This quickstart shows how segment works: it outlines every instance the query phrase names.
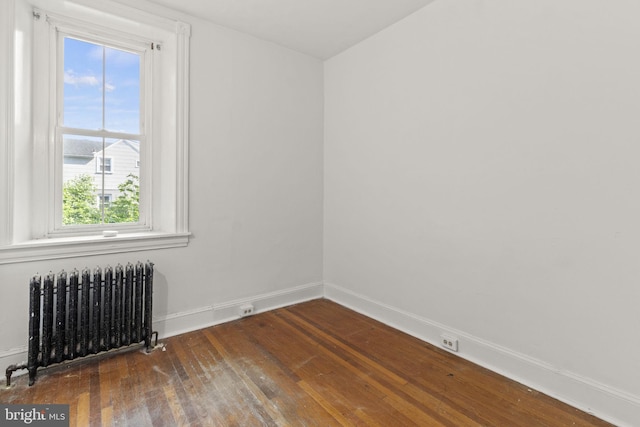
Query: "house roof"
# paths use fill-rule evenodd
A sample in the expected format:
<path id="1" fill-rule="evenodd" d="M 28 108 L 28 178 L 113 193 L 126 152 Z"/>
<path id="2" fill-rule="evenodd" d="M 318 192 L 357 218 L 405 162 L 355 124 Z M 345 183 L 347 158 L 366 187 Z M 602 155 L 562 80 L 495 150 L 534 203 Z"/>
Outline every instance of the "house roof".
<path id="1" fill-rule="evenodd" d="M 63 151 L 65 157 L 83 157 L 90 158 L 94 157 L 95 153 L 102 151 L 103 147 L 102 141 L 79 139 L 72 139 L 68 138 L 63 140 Z M 105 141 L 104 149 L 121 142 L 126 142 L 130 145 L 137 145 L 137 141 L 120 140 L 116 141 Z"/>
<path id="2" fill-rule="evenodd" d="M 69 139 L 63 139 L 63 150 L 64 156 L 79 157 L 93 157 L 95 153 L 102 150 L 103 146 L 102 141 L 89 140 Z M 106 147 L 113 143 L 106 142 Z"/>

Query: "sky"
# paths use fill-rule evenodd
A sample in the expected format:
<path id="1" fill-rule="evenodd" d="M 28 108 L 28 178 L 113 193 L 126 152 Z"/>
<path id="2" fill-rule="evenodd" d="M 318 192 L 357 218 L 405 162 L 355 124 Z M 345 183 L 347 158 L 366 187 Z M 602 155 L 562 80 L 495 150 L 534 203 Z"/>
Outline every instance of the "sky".
<path id="1" fill-rule="evenodd" d="M 68 127 L 82 128 L 95 130 L 102 129 L 136 134 L 140 133 L 140 71 L 141 59 L 140 55 L 71 38 L 65 36 L 64 43 L 64 113 L 63 126 Z M 103 121 L 103 97 L 104 101 L 104 124 Z"/>

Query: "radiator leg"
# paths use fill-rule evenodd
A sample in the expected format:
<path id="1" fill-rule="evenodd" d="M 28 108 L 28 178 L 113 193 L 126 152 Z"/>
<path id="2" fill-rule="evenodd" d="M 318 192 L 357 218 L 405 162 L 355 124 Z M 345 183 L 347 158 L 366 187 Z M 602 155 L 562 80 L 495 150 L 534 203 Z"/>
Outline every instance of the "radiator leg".
<path id="1" fill-rule="evenodd" d="M 145 340 L 146 348 L 146 353 L 150 353 L 152 349 L 156 347 L 158 343 L 158 331 L 154 331 L 150 334 L 152 335 Z M 155 336 L 155 342 L 153 346 L 151 346 L 151 337 L 154 336 Z"/>
<path id="2" fill-rule="evenodd" d="M 14 372 L 21 369 L 26 369 L 28 365 L 24 364 L 17 365 L 13 364 L 15 365 L 10 365 L 6 370 L 6 385 L 8 388 L 11 384 L 11 377 L 13 373 Z"/>
<path id="3" fill-rule="evenodd" d="M 29 386 L 31 386 L 35 383 L 36 379 L 37 371 L 37 367 L 33 367 L 35 368 L 29 368 Z"/>

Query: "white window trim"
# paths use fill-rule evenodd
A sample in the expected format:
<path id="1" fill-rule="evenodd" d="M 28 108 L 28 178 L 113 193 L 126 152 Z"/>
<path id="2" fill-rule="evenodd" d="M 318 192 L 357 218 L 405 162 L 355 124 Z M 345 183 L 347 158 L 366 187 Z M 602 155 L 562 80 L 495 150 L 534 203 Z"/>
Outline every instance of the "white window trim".
<path id="1" fill-rule="evenodd" d="M 51 259 L 178 247 L 186 246 L 189 240 L 188 215 L 188 185 L 189 49 L 190 25 L 107 0 L 76 0 L 91 8 L 77 8 L 83 13 L 97 17 L 106 12 L 121 20 L 138 21 L 172 34 L 175 57 L 174 79 L 175 87 L 170 87 L 169 92 L 175 119 L 170 129 L 173 139 L 154 152 L 153 159 L 141 159 L 144 164 L 159 162 L 173 172 L 176 181 L 169 180 L 170 205 L 166 216 L 154 224 L 149 231 L 132 230 L 128 232 L 121 232 L 115 237 L 106 237 L 98 233 L 88 236 L 42 236 L 41 231 L 49 228 L 41 218 L 36 220 L 38 232 L 27 233 L 16 225 L 21 217 L 29 212 L 14 209 L 16 190 L 16 161 L 20 156 L 16 149 L 19 143 L 32 145 L 30 141 L 16 141 L 17 133 L 15 115 L 23 112 L 16 110 L 18 97 L 14 88 L 21 73 L 13 69 L 22 65 L 17 58 L 18 51 L 16 36 L 18 26 L 27 20 L 16 15 L 24 11 L 18 9 L 14 0 L 9 0 L 0 7 L 0 47 L 8 53 L 9 62 L 0 75 L 0 94 L 5 95 L 0 102 L 0 124 L 4 130 L 0 135 L 0 191 L 0 264 Z M 157 210 L 166 211 L 167 202 L 152 200 L 148 201 Z M 30 201 L 29 210 L 38 209 L 37 201 Z M 37 164 L 42 153 L 35 152 L 33 162 Z M 159 151 L 170 152 L 170 156 L 160 157 Z M 36 146 L 43 143 L 33 134 Z M 37 83 L 28 92 L 41 89 Z M 35 180 L 38 171 L 33 170 Z M 49 145 L 50 137 L 44 143 Z"/>
<path id="2" fill-rule="evenodd" d="M 190 233 L 166 233 L 146 232 L 144 233 L 135 233 L 119 234 L 114 237 L 94 236 L 66 237 L 42 240 L 33 240 L 20 244 L 12 245 L 11 249 L 4 248 L 0 249 L 0 265 L 13 263 L 66 258 L 107 254 L 181 247 L 188 245 Z"/>
<path id="3" fill-rule="evenodd" d="M 0 52 L 7 52 L 5 66 L 0 68 L 0 159 L 7 159 L 0 166 L 0 245 L 13 241 L 13 211 L 11 207 L 14 199 L 14 157 L 14 134 L 15 112 L 14 101 L 15 97 L 14 78 L 16 63 L 14 56 L 15 46 L 15 5 L 13 0 L 2 3 L 0 12 Z"/>

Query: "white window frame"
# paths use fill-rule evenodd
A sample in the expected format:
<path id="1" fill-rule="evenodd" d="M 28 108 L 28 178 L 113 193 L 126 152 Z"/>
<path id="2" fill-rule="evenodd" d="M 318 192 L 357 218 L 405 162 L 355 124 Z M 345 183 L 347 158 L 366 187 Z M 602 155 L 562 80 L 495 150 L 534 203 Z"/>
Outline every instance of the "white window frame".
<path id="1" fill-rule="evenodd" d="M 0 46 L 10 53 L 8 71 L 0 74 L 0 93 L 7 95 L 0 107 L 0 124 L 6 124 L 6 132 L 0 133 L 0 153 L 7 155 L 0 158 L 0 196 L 3 202 L 0 209 L 0 264 L 37 260 L 186 246 L 189 240 L 188 219 L 188 90 L 190 25 L 108 0 L 76 0 L 85 4 L 70 8 L 67 1 L 50 0 L 42 3 L 48 10 L 28 9 L 11 1 L 0 7 L 0 12 L 9 11 L 10 18 L 2 12 L 0 36 Z M 56 156 L 60 156 L 61 144 L 57 144 L 51 113 L 55 111 L 51 71 L 57 62 L 51 44 L 54 20 L 88 31 L 98 37 L 105 32 L 138 40 L 144 39 L 162 47 L 162 53 L 153 55 L 154 69 L 161 70 L 159 84 L 154 85 L 152 96 L 156 99 L 149 133 L 157 136 L 149 146 L 153 148 L 141 153 L 140 163 L 147 174 L 149 216 L 144 225 L 130 228 L 124 224 L 102 226 L 88 233 L 85 229 L 62 233 L 55 229 L 51 206 L 55 205 L 56 191 L 49 182 L 56 172 Z M 118 237 L 106 237 L 106 228 L 118 230 Z M 24 97 L 24 93 L 33 93 L 34 100 Z M 19 40 L 24 33 L 26 40 Z"/>

